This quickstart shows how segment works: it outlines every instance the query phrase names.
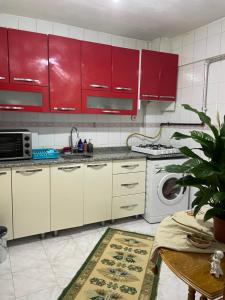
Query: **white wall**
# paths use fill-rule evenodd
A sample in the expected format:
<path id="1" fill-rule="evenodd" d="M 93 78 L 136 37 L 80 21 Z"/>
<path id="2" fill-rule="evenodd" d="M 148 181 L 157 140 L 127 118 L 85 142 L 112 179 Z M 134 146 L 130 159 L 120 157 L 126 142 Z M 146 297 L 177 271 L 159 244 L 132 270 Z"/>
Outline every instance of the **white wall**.
<path id="1" fill-rule="evenodd" d="M 17 128 L 27 128 L 31 130 L 33 135 L 33 147 L 62 147 L 68 145 L 69 137 L 69 132 L 72 125 L 79 127 L 81 137 L 89 139 L 91 138 L 95 146 L 121 146 L 125 145 L 127 135 L 135 131 L 141 132 L 142 128 L 141 124 L 143 120 L 143 116 L 142 111 L 138 111 L 137 121 L 131 121 L 131 117 L 123 116 L 95 115 L 77 115 L 55 114 L 33 113 L 0 112 L 0 125 Z M 151 42 L 128 38 L 81 28 L 64 24 L 56 23 L 35 19 L 5 14 L 0 14 L 0 26 L 5 27 L 31 31 L 47 34 L 52 34 L 112 45 L 116 46 L 125 47 L 136 49 L 151 49 Z M 133 143 L 137 143 L 136 139 L 132 139 Z"/>

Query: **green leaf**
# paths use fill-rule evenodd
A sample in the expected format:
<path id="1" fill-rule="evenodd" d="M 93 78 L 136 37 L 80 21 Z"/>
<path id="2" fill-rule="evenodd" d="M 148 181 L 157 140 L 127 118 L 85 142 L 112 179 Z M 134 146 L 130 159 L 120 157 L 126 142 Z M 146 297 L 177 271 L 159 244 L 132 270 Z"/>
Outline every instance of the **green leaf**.
<path id="1" fill-rule="evenodd" d="M 219 215 L 223 214 L 225 212 L 221 209 L 219 208 L 215 208 L 215 207 L 213 208 L 208 210 L 204 216 L 204 221 L 206 221 L 210 219 Z"/>
<path id="2" fill-rule="evenodd" d="M 224 202 L 225 200 L 225 192 L 217 192 L 219 193 L 215 193 L 213 196 L 213 199 L 215 203 L 215 204 L 219 204 L 220 202 Z"/>
<path id="3" fill-rule="evenodd" d="M 177 140 L 191 138 L 189 135 L 183 134 L 179 132 L 175 132 L 172 136 L 171 138 L 173 138 Z"/>
<path id="4" fill-rule="evenodd" d="M 169 165 L 165 167 L 165 169 L 167 172 L 174 173 L 186 173 L 189 169 L 189 167 L 187 166 L 182 165 L 178 165 L 172 164 L 174 165 Z"/>
<path id="5" fill-rule="evenodd" d="M 201 177 L 199 178 L 203 177 L 202 178 L 211 176 L 219 173 L 219 170 L 214 167 L 208 163 L 204 162 L 200 164 L 191 170 L 191 173 L 193 173 L 195 177 Z"/>
<path id="6" fill-rule="evenodd" d="M 189 186 L 198 187 L 198 188 L 202 186 L 203 185 L 207 184 L 207 181 L 206 180 L 202 178 L 198 178 L 194 177 L 191 175 L 187 175 L 177 180 L 177 184 L 179 184 L 181 186 Z"/>
<path id="7" fill-rule="evenodd" d="M 200 160 L 196 158 L 192 159 L 190 159 L 184 162 L 182 165 L 185 166 L 189 167 L 189 171 L 190 170 L 195 167 L 196 167 L 203 162 L 201 161 L 203 160 Z"/>
<path id="8" fill-rule="evenodd" d="M 189 148 L 186 146 L 183 147 L 179 148 L 180 152 L 189 157 L 194 158 L 201 160 L 203 159 L 196 154 Z"/>
<path id="9" fill-rule="evenodd" d="M 197 114 L 198 114 L 198 115 L 200 119 L 204 124 L 208 125 L 208 126 L 212 131 L 215 137 L 217 137 L 219 135 L 218 131 L 214 125 L 212 125 L 211 120 L 211 118 L 204 113 L 193 108 L 190 105 L 186 104 L 181 105 L 187 110 L 191 111 Z"/>

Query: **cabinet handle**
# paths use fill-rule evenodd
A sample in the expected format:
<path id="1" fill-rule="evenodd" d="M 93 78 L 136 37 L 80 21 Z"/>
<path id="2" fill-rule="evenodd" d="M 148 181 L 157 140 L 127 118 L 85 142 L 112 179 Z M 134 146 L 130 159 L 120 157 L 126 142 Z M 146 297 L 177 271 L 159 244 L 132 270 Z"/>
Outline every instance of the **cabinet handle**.
<path id="1" fill-rule="evenodd" d="M 104 113 L 115 114 L 119 114 L 120 112 L 121 111 L 113 110 L 103 110 Z"/>
<path id="2" fill-rule="evenodd" d="M 157 95 L 147 94 L 142 94 L 142 97 L 157 98 L 159 97 Z"/>
<path id="3" fill-rule="evenodd" d="M 115 90 L 128 91 L 132 91 L 132 88 L 126 87 L 115 87 Z"/>
<path id="4" fill-rule="evenodd" d="M 6 78 L 7 77 L 1 76 L 0 75 L 0 80 L 5 80 Z"/>
<path id="5" fill-rule="evenodd" d="M 16 171 L 16 173 L 24 174 L 23 173 L 27 174 L 28 172 L 28 174 L 31 173 L 41 172 L 43 170 L 41 169 L 30 169 L 32 170 L 28 170 Z"/>
<path id="6" fill-rule="evenodd" d="M 6 172 L 0 172 L 0 175 L 6 175 L 8 173 Z"/>
<path id="7" fill-rule="evenodd" d="M 122 209 L 132 208 L 138 206 L 138 204 L 132 204 L 134 205 L 120 206 L 121 210 Z"/>
<path id="8" fill-rule="evenodd" d="M 0 109 L 9 110 L 24 110 L 24 107 L 18 106 L 0 106 Z"/>
<path id="9" fill-rule="evenodd" d="M 59 167 L 58 170 L 69 171 L 70 171 L 81 168 L 81 166 L 73 166 L 71 167 Z"/>
<path id="10" fill-rule="evenodd" d="M 110 88 L 106 85 L 92 84 L 90 84 L 90 87 L 96 88 L 100 88 L 105 89 Z"/>
<path id="11" fill-rule="evenodd" d="M 136 185 L 140 184 L 137 182 L 133 182 L 135 183 L 131 183 L 121 184 L 121 186 L 127 187 L 131 187 L 135 185 Z"/>
<path id="12" fill-rule="evenodd" d="M 164 98 L 163 99 L 165 98 L 174 99 L 177 97 L 173 96 L 160 96 L 160 98 Z"/>
<path id="13" fill-rule="evenodd" d="M 91 164 L 86 166 L 89 167 L 94 167 L 92 168 L 97 167 L 102 167 L 107 166 L 106 162 L 105 164 Z"/>
<path id="14" fill-rule="evenodd" d="M 35 79 L 29 78 L 24 78 L 14 77 L 14 79 L 13 77 L 14 81 L 18 81 L 29 82 L 36 83 L 40 83 L 40 81 Z"/>
<path id="15" fill-rule="evenodd" d="M 132 165 L 123 165 L 120 167 L 125 168 L 134 168 L 139 167 L 139 164 L 134 164 Z"/>
<path id="16" fill-rule="evenodd" d="M 59 107 L 55 107 L 52 109 L 60 111 L 75 111 L 76 109 L 77 108 L 73 108 Z"/>

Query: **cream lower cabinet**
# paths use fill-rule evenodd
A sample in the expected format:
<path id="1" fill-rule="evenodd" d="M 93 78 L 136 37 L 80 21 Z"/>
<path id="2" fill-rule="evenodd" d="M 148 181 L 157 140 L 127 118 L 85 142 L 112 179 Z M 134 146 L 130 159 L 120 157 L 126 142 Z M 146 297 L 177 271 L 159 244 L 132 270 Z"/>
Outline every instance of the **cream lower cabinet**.
<path id="1" fill-rule="evenodd" d="M 51 169 L 51 230 L 53 231 L 80 226 L 83 225 L 83 195 L 84 173 L 84 165 L 80 164 L 70 164 L 68 165 L 53 166 L 49 169 Z"/>
<path id="2" fill-rule="evenodd" d="M 6 226 L 8 231 L 6 238 L 10 240 L 11 239 L 13 239 L 12 217 L 12 203 L 11 182 L 11 169 L 0 169 L 0 226 Z"/>
<path id="3" fill-rule="evenodd" d="M 99 162 L 87 164 L 85 165 L 84 180 L 84 224 L 94 223 L 95 222 L 99 222 L 111 219 L 111 214 L 112 192 L 112 162 Z"/>
<path id="4" fill-rule="evenodd" d="M 14 238 L 18 238 L 27 236 L 37 234 L 45 233 L 50 231 L 50 173 L 49 166 L 42 166 L 38 167 L 34 167 L 12 168 L 12 180 L 13 202 L 13 216 Z"/>

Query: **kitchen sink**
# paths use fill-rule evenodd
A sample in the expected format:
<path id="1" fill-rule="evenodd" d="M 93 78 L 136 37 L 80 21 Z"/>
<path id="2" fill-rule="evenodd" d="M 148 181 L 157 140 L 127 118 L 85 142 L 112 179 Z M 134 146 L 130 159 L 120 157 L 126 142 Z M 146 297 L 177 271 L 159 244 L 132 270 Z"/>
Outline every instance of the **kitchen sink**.
<path id="1" fill-rule="evenodd" d="M 74 159 L 76 159 L 91 158 L 92 156 L 92 154 L 86 153 L 65 153 L 61 154 L 62 159 L 63 158 Z"/>

